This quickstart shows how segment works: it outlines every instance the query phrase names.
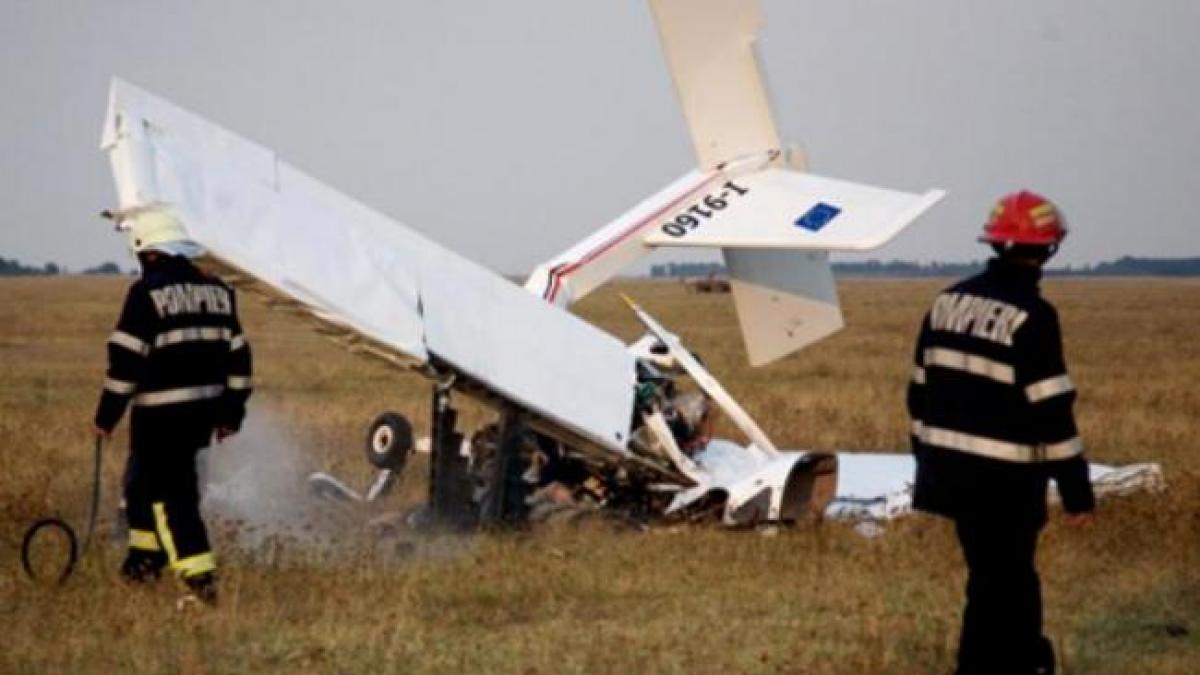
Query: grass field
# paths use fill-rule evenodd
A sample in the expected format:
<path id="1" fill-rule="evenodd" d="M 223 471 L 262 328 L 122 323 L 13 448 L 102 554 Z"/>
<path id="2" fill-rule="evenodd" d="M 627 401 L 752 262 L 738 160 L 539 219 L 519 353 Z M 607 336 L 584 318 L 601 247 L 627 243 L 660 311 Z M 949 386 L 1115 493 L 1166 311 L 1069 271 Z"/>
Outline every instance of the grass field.
<path id="1" fill-rule="evenodd" d="M 178 613 L 173 583 L 129 590 L 115 579 L 121 546 L 107 542 L 93 550 L 80 572 L 61 588 L 34 587 L 20 575 L 17 552 L 23 530 L 34 517 L 60 512 L 78 522 L 86 508 L 90 420 L 102 377 L 104 346 L 127 282 L 118 279 L 0 279 L 0 671 L 13 673 L 388 672 L 948 673 L 952 668 L 964 573 L 952 531 L 940 520 L 917 516 L 892 524 L 882 538 L 866 539 L 842 524 L 829 522 L 766 536 L 707 528 L 632 533 L 597 523 L 530 533 L 422 540 L 411 550 L 380 545 L 364 534 L 367 514 L 342 514 L 329 550 L 280 535 L 238 547 L 237 522 L 214 528 L 222 567 L 222 605 L 212 612 Z M 1161 461 L 1169 491 L 1103 501 L 1093 526 L 1076 530 L 1052 521 L 1042 536 L 1040 555 L 1048 626 L 1066 673 L 1200 673 L 1200 390 L 1200 283 L 1193 281 L 1055 280 L 1045 286 L 1063 318 L 1069 364 L 1080 391 L 1077 416 L 1092 459 L 1110 463 Z M 747 367 L 729 296 L 694 296 L 672 283 L 632 283 L 621 286 L 687 341 L 782 447 L 834 450 L 901 450 L 907 445 L 903 398 L 916 323 L 941 282 L 848 281 L 840 285 L 849 327 L 833 338 L 762 370 Z M 329 468 L 361 486 L 369 476 L 360 448 L 364 425 L 383 408 L 401 410 L 420 423 L 427 419 L 427 383 L 372 361 L 346 355 L 298 322 L 247 300 L 243 313 L 256 356 L 258 388 L 250 413 L 302 466 L 279 466 L 287 481 L 300 470 Z M 580 313 L 624 339 L 636 337 L 636 325 L 611 288 L 581 303 Z M 123 426 L 105 460 L 105 524 L 110 521 L 127 438 Z M 390 508 L 421 493 L 420 476 L 409 476 Z M 239 441 L 252 453 L 257 436 Z"/>

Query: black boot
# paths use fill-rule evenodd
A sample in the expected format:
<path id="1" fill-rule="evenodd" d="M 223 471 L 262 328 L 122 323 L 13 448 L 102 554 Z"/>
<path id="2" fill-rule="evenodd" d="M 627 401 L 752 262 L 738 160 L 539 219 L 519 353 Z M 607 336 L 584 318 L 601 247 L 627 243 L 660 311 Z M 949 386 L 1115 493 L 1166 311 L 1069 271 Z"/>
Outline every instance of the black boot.
<path id="1" fill-rule="evenodd" d="M 128 553 L 120 568 L 121 577 L 127 582 L 133 584 L 142 584 L 154 582 L 161 578 L 161 573 L 167 562 L 165 554 L 158 552 L 152 552 L 135 549 L 131 549 Z"/>
<path id="2" fill-rule="evenodd" d="M 1036 648 L 1035 659 L 1035 675 L 1055 675 L 1055 653 L 1051 641 L 1045 637 L 1041 637 Z"/>
<path id="3" fill-rule="evenodd" d="M 183 578 L 188 591 L 180 599 L 177 604 L 179 609 L 184 609 L 189 605 L 202 604 L 213 608 L 217 603 L 217 581 L 215 573 L 211 572 Z"/>

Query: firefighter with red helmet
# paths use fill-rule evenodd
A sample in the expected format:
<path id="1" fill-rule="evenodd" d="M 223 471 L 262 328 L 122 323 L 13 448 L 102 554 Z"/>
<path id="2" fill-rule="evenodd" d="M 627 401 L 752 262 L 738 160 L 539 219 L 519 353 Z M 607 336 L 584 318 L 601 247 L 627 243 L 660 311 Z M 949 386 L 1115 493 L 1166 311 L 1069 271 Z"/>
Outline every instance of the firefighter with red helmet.
<path id="1" fill-rule="evenodd" d="M 939 294 L 924 318 L 915 351 L 915 364 L 907 396 L 916 464 L 914 508 L 953 519 L 969 571 L 958 656 L 958 675 L 985 673 L 1053 673 L 1055 653 L 1042 632 L 1042 605 L 1035 556 L 1037 538 L 1047 519 L 1047 482 L 1055 480 L 1070 523 L 1087 522 L 1095 503 L 1072 410 L 1076 391 L 1065 366 L 1059 321 L 1055 309 L 1038 292 L 1042 266 L 1054 254 L 1067 232 L 1062 216 L 1051 202 L 1026 190 L 1002 198 L 992 212 L 981 239 L 997 252 L 982 273 L 957 283 Z"/>
<path id="2" fill-rule="evenodd" d="M 131 407 L 130 451 L 124 494 L 129 531 L 128 551 L 120 575 L 131 584 L 156 580 L 167 565 L 182 581 L 187 589 L 180 606 L 200 602 L 212 604 L 216 601 L 216 564 L 200 512 L 196 454 L 215 436 L 220 441 L 240 429 L 250 391 L 251 351 L 239 323 L 234 290 L 196 268 L 190 261 L 201 249 L 188 239 L 179 219 L 165 208 L 145 207 L 119 217 L 142 267 L 142 276 L 130 288 L 115 329 L 108 340 L 109 367 L 94 419 L 95 433 L 108 437 L 127 409 Z"/>

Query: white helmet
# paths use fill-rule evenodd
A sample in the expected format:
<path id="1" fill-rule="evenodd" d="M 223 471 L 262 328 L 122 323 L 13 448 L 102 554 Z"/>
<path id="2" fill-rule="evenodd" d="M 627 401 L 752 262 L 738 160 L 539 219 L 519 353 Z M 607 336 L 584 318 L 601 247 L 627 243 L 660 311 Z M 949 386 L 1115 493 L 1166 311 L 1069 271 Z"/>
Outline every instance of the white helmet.
<path id="1" fill-rule="evenodd" d="M 121 218 L 119 228 L 128 231 L 130 248 L 136 253 L 153 250 L 157 250 L 170 255 L 182 255 L 193 258 L 201 252 L 200 246 L 188 239 L 187 233 L 179 219 L 171 211 L 161 207 L 150 207 L 132 210 Z"/>

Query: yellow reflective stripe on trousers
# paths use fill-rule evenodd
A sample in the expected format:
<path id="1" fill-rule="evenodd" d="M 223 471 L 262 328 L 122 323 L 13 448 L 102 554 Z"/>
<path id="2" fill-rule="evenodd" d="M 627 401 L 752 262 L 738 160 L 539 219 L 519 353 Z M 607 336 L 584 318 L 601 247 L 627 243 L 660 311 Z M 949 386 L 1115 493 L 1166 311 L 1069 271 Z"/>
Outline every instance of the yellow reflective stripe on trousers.
<path id="1" fill-rule="evenodd" d="M 992 379 L 1005 384 L 1013 384 L 1015 380 L 1015 372 L 1012 366 L 985 357 L 945 348 L 929 348 L 924 351 L 924 362 L 926 366 L 937 366 L 957 370 Z"/>
<path id="2" fill-rule="evenodd" d="M 134 406 L 155 406 L 210 399 L 219 397 L 224 392 L 225 386 L 217 383 L 217 385 L 207 385 L 141 393 L 134 397 L 133 402 Z"/>
<path id="3" fill-rule="evenodd" d="M 911 379 L 914 384 L 924 385 L 926 382 L 926 373 L 924 367 L 917 366 L 913 368 Z"/>
<path id="4" fill-rule="evenodd" d="M 207 552 L 179 559 L 177 550 L 169 525 L 164 502 L 155 502 L 152 507 L 155 518 L 158 537 L 167 554 L 170 567 L 183 577 L 191 577 L 213 571 L 216 567 L 215 558 L 211 552 Z"/>
<path id="5" fill-rule="evenodd" d="M 219 327 L 191 327 L 168 331 L 158 335 L 155 339 L 155 347 L 161 347 L 185 342 L 198 341 L 214 341 L 231 340 L 231 329 Z"/>
<path id="6" fill-rule="evenodd" d="M 1031 403 L 1035 403 L 1067 393 L 1074 391 L 1074 384 L 1068 375 L 1064 374 L 1059 376 L 1048 378 L 1028 385 L 1025 389 L 1026 396 Z"/>
<path id="7" fill-rule="evenodd" d="M 174 567 L 178 559 L 177 552 L 172 534 L 169 528 L 164 502 L 155 502 L 152 506 L 156 524 L 156 529 L 158 536 L 163 548 L 167 554 L 169 563 Z"/>
<path id="8" fill-rule="evenodd" d="M 158 552 L 162 550 L 157 537 L 155 533 L 150 531 L 134 529 L 131 528 L 129 532 L 129 548 L 145 551 Z"/>
<path id="9" fill-rule="evenodd" d="M 137 383 L 110 378 L 105 378 L 104 389 L 116 394 L 123 395 L 129 395 L 137 392 Z"/>
<path id="10" fill-rule="evenodd" d="M 216 569 L 216 562 L 215 557 L 210 551 L 185 558 L 172 565 L 176 571 L 185 578 L 192 577 L 211 572 Z"/>
<path id="11" fill-rule="evenodd" d="M 128 333 L 121 331 L 114 331 L 107 341 L 110 343 L 122 347 L 139 355 L 144 356 L 148 354 L 150 350 L 150 346 L 144 341 Z"/>
<path id="12" fill-rule="evenodd" d="M 1000 460 L 1016 462 L 1030 462 L 1067 459 L 1083 452 L 1082 440 L 1077 437 L 1053 444 L 1033 445 L 1014 443 L 931 426 L 914 424 L 914 429 L 923 443 Z"/>
<path id="13" fill-rule="evenodd" d="M 239 334 L 230 339 L 230 351 L 236 351 L 246 346 L 246 340 L 243 334 Z"/>

